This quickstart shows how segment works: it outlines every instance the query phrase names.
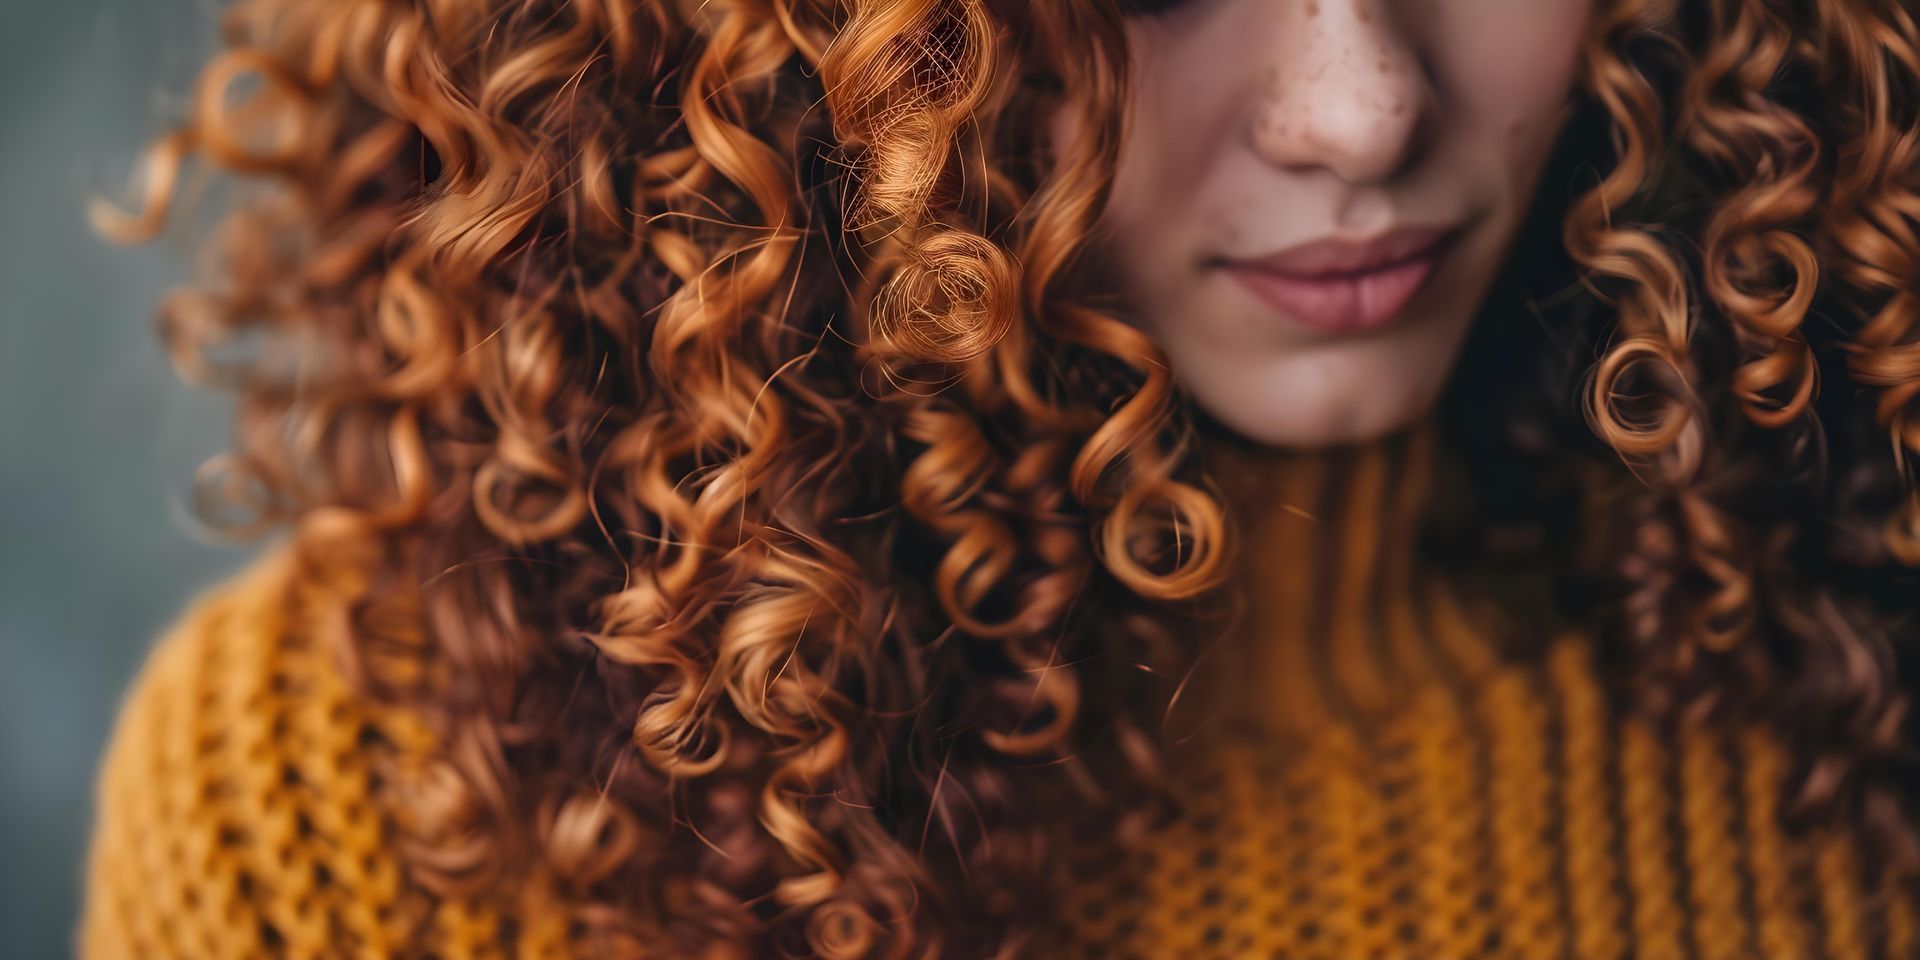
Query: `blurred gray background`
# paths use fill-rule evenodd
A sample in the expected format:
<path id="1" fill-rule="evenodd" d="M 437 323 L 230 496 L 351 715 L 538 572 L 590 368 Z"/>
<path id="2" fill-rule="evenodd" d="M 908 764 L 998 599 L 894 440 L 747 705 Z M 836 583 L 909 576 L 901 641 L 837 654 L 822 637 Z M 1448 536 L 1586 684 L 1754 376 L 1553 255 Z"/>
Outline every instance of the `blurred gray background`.
<path id="1" fill-rule="evenodd" d="M 178 386 L 152 334 L 152 306 L 158 294 L 190 277 L 191 248 L 204 231 L 176 228 L 151 246 L 119 249 L 93 237 L 83 215 L 88 195 L 121 196 L 134 157 L 145 139 L 179 117 L 196 65 L 213 47 L 218 0 L 0 0 L 0 778 L 0 956 L 48 959 L 70 955 L 92 799 L 92 774 L 119 700 L 149 644 L 195 594 L 237 566 L 247 554 L 196 531 L 185 506 L 193 468 L 225 443 L 226 417 L 222 399 Z"/>

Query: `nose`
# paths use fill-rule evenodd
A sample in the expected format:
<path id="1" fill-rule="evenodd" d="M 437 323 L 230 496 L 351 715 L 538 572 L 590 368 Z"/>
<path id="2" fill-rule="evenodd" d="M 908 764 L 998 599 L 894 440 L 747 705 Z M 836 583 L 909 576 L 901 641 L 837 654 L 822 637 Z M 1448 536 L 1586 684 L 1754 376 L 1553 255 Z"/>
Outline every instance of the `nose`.
<path id="1" fill-rule="evenodd" d="M 1404 168 L 1417 153 L 1437 98 L 1417 49 L 1386 0 L 1280 0 L 1287 8 L 1279 38 L 1269 48 L 1272 54 L 1252 123 L 1252 147 L 1269 163 L 1292 169 L 1323 169 L 1350 183 L 1385 181 Z"/>

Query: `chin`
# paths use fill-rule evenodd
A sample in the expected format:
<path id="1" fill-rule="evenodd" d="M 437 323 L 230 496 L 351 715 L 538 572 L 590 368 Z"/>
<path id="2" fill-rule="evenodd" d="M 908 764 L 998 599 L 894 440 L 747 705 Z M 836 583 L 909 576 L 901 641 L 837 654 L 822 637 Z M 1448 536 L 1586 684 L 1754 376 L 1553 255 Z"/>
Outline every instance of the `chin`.
<path id="1" fill-rule="evenodd" d="M 1201 403 L 1199 408 L 1223 427 L 1254 443 L 1267 447 L 1311 449 L 1365 443 L 1409 427 L 1421 421 L 1431 409 L 1431 404 L 1411 405 L 1384 405 L 1368 397 L 1348 403 L 1320 401 L 1307 408 L 1278 413 L 1272 406 L 1249 410 L 1242 404 L 1212 405 Z"/>
<path id="2" fill-rule="evenodd" d="M 1248 440 L 1266 446 L 1293 448 L 1325 447 L 1366 442 L 1413 426 L 1431 415 L 1451 369 L 1455 344 L 1423 337 L 1407 342 L 1348 344 L 1249 360 L 1245 355 L 1172 356 L 1175 375 L 1198 409 L 1208 418 Z"/>

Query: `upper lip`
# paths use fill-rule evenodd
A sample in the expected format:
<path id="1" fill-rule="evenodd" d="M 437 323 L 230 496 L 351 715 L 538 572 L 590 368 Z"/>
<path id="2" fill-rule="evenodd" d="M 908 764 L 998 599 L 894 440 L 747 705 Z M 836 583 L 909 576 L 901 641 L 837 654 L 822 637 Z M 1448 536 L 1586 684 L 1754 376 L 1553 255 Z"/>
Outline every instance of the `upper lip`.
<path id="1" fill-rule="evenodd" d="M 1412 226 L 1395 229 L 1361 239 L 1329 238 L 1303 243 L 1272 254 L 1251 258 L 1238 258 L 1227 261 L 1230 266 L 1301 278 L 1330 278 L 1365 274 L 1422 257 L 1440 247 L 1455 231 L 1449 227 Z"/>

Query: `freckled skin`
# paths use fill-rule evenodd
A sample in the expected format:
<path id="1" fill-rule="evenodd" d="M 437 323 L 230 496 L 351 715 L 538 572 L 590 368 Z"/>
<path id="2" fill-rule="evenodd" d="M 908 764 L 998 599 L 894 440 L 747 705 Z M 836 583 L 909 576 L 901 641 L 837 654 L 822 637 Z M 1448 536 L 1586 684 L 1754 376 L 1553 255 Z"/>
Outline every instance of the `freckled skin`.
<path id="1" fill-rule="evenodd" d="M 1403 426 L 1431 409 L 1517 227 L 1562 124 L 1593 0 L 1189 0 L 1162 16 L 1133 18 L 1127 23 L 1135 70 L 1127 126 L 1097 258 L 1131 306 L 1133 321 L 1153 335 L 1196 400 L 1222 422 L 1254 439 L 1277 445 L 1306 446 L 1360 440 Z M 1221 258 L 1252 258 L 1330 237 L 1365 239 L 1400 226 L 1453 226 L 1462 231 L 1436 272 L 1394 325 L 1365 333 L 1333 335 L 1295 325 L 1216 268 Z M 1054 136 L 1076 135 L 1064 118 Z"/>

